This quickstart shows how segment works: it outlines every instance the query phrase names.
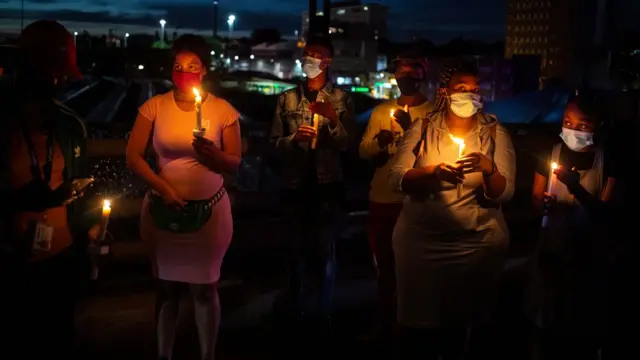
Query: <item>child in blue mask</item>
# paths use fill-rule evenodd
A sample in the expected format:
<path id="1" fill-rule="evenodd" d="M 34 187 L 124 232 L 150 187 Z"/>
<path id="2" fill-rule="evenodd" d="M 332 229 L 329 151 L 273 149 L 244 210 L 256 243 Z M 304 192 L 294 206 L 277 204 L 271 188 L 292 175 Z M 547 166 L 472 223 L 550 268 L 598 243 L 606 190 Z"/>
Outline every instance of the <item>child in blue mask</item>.
<path id="1" fill-rule="evenodd" d="M 538 359 L 594 359 L 602 344 L 602 339 L 606 331 L 606 289 L 605 285 L 607 253 L 606 217 L 616 186 L 617 169 L 615 156 L 605 149 L 596 135 L 601 127 L 602 115 L 598 108 L 599 103 L 591 93 L 576 91 L 570 97 L 564 112 L 560 142 L 553 146 L 550 156 L 541 157 L 535 174 L 532 197 L 535 209 L 543 214 L 542 228 L 532 263 L 533 270 L 529 286 L 527 310 L 531 320 L 537 326 Z"/>

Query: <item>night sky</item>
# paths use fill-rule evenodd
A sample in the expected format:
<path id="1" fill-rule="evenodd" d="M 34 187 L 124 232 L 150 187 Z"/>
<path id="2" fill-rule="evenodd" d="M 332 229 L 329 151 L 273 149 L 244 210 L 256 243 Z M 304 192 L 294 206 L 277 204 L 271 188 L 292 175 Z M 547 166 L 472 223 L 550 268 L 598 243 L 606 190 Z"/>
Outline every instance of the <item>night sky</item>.
<path id="1" fill-rule="evenodd" d="M 365 3 L 380 3 L 390 7 L 389 22 L 389 36 L 394 40 L 407 40 L 415 36 L 426 38 L 438 43 L 460 36 L 489 41 L 504 40 L 506 13 L 506 0 L 364 0 Z M 166 18 L 169 28 L 193 28 L 210 29 L 212 25 L 212 0 L 25 0 L 25 17 L 30 19 L 45 18 L 53 18 L 64 21 L 83 21 L 111 23 L 122 23 L 155 26 L 160 18 Z M 232 12 L 238 19 L 236 30 L 247 30 L 258 27 L 275 27 L 283 34 L 293 34 L 301 25 L 301 12 L 308 7 L 308 0 L 219 0 L 220 8 L 220 29 L 226 29 L 225 17 Z M 20 18 L 20 0 L 0 0 L 0 18 Z M 640 1 L 630 0 L 620 0 L 624 2 L 636 3 L 635 7 L 640 7 Z M 629 14 L 635 12 L 622 12 Z"/>

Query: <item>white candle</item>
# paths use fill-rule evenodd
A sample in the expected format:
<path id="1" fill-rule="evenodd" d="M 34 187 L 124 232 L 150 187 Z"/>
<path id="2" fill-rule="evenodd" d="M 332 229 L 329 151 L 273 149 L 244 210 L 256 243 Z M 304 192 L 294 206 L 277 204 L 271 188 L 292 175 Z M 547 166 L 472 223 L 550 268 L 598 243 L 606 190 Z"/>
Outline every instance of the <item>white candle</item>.
<path id="1" fill-rule="evenodd" d="M 317 137 L 319 125 L 319 115 L 314 113 L 313 116 L 313 123 L 312 125 L 314 129 L 316 132 L 316 137 L 312 139 L 311 144 L 311 149 L 315 149 L 317 144 Z M 322 102 L 324 101 L 320 101 L 318 102 Z"/>
<path id="2" fill-rule="evenodd" d="M 451 134 L 449 134 L 450 137 L 453 142 L 458 145 L 458 158 L 459 160 L 462 156 L 465 148 L 465 143 L 463 139 L 459 138 L 456 137 Z M 462 189 L 463 185 L 460 182 L 457 186 L 457 195 L 459 199 L 461 197 Z"/>
<path id="3" fill-rule="evenodd" d="M 311 144 L 311 148 L 314 149 L 316 148 L 317 140 L 317 135 L 319 119 L 319 115 L 318 114 L 314 114 L 313 117 L 313 127 L 316 132 L 316 137 L 312 139 Z"/>
<path id="4" fill-rule="evenodd" d="M 554 171 L 558 168 L 558 164 L 554 162 L 551 165 L 551 169 L 550 176 L 548 182 L 548 184 L 547 193 L 551 194 L 556 182 L 557 178 L 557 177 L 554 173 Z"/>
<path id="5" fill-rule="evenodd" d="M 104 241 L 106 234 L 107 229 L 111 211 L 110 201 L 108 200 L 104 200 L 102 210 L 102 214 L 100 224 L 100 229 L 99 236 L 97 240 L 100 242 Z"/>
<path id="6" fill-rule="evenodd" d="M 202 103 L 202 99 L 200 95 L 198 90 L 194 87 L 193 92 L 195 96 L 196 121 L 196 128 L 197 130 L 201 130 L 203 129 L 202 124 L 201 109 Z"/>
<path id="7" fill-rule="evenodd" d="M 395 109 L 392 109 L 390 112 L 390 131 L 393 132 L 394 130 L 394 125 L 395 119 L 394 115 L 395 113 Z"/>
<path id="8" fill-rule="evenodd" d="M 557 178 L 557 176 L 552 172 L 558 168 L 558 164 L 552 161 L 551 166 L 551 170 L 548 182 L 547 193 L 552 195 L 552 191 L 555 185 Z M 545 209 L 542 220 L 542 228 L 547 228 L 548 224 L 548 215 Z"/>

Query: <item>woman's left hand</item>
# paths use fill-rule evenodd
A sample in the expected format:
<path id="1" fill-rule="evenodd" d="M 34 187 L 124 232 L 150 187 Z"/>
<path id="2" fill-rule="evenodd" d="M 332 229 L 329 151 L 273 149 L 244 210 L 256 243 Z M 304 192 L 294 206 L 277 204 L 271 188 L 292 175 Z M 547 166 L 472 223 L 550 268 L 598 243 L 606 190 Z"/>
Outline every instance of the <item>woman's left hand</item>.
<path id="1" fill-rule="evenodd" d="M 494 167 L 493 162 L 489 159 L 483 154 L 479 152 L 476 152 L 465 155 L 456 161 L 456 162 L 461 168 L 464 174 L 472 173 L 477 172 L 482 172 L 483 175 L 490 175 L 494 171 Z"/>
<path id="2" fill-rule="evenodd" d="M 559 167 L 552 171 L 558 177 L 556 178 L 566 186 L 571 187 L 577 185 L 580 181 L 580 174 L 573 169 L 569 169 L 560 165 Z"/>
<path id="3" fill-rule="evenodd" d="M 205 158 L 210 159 L 216 157 L 217 153 L 221 151 L 213 142 L 207 139 L 200 137 L 195 137 L 192 143 L 192 145 L 197 154 Z"/>

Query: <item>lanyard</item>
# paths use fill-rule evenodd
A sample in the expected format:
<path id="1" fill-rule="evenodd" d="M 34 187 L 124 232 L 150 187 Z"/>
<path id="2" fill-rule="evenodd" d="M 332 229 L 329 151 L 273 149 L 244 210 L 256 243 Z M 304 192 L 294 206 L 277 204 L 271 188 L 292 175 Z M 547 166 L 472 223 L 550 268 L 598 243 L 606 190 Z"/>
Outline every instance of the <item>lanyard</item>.
<path id="1" fill-rule="evenodd" d="M 30 166 L 32 174 L 34 181 L 42 180 L 43 179 L 39 164 L 33 143 L 27 130 L 25 126 L 22 126 L 23 133 L 29 153 L 31 162 Z M 44 181 L 47 185 L 50 182 L 52 173 L 53 155 L 53 132 L 49 131 L 47 138 L 46 144 L 47 148 L 46 157 L 46 161 L 42 169 L 44 173 Z"/>

